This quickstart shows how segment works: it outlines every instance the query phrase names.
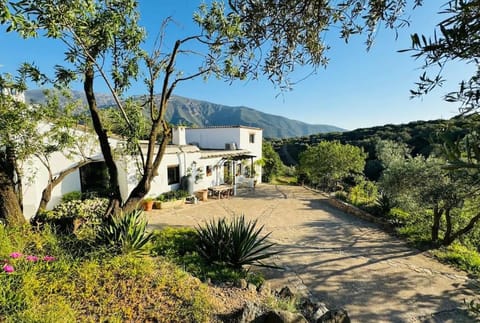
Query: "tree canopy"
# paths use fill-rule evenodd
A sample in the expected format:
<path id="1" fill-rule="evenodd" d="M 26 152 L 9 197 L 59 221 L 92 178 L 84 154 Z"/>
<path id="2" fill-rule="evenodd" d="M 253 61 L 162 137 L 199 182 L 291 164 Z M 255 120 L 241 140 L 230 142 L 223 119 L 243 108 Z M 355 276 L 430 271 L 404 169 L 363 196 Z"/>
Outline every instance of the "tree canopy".
<path id="1" fill-rule="evenodd" d="M 315 184 L 327 189 L 333 189 L 342 180 L 349 176 L 361 174 L 364 171 L 366 155 L 362 149 L 348 144 L 344 145 L 335 141 L 332 142 L 324 141 L 314 146 L 308 147 L 305 151 L 300 154 L 299 171 L 310 181 Z"/>

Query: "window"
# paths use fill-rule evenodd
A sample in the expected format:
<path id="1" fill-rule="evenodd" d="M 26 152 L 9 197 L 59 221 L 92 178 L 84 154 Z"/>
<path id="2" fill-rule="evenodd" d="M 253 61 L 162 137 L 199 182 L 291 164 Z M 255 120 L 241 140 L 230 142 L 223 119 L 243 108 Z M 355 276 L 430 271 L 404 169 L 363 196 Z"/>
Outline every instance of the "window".
<path id="1" fill-rule="evenodd" d="M 255 143 L 255 134 L 251 133 L 250 135 L 249 133 L 249 142 L 251 143 Z"/>
<path id="2" fill-rule="evenodd" d="M 168 166 L 167 169 L 168 179 L 168 183 L 169 185 L 174 184 L 178 184 L 180 181 L 180 177 L 179 166 L 177 165 L 173 165 L 175 166 Z"/>
<path id="3" fill-rule="evenodd" d="M 206 166 L 206 172 L 205 170 L 206 176 L 211 176 L 212 174 L 212 166 Z"/>

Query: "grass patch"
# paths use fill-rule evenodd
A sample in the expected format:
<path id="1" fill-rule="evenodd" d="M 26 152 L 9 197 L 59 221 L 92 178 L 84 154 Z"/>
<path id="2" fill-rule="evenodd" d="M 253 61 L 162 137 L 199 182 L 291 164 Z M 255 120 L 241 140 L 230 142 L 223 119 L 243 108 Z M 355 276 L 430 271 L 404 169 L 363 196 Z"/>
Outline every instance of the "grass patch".
<path id="1" fill-rule="evenodd" d="M 298 183 L 298 179 L 296 176 L 282 175 L 278 175 L 271 179 L 270 184 L 277 185 L 297 185 Z"/>
<path id="2" fill-rule="evenodd" d="M 82 252 L 65 250 L 75 248 L 74 244 L 65 244 L 66 239 L 56 236 L 50 231 L 35 232 L 26 227 L 19 229 L 7 229 L 0 226 L 0 258 L 15 270 L 10 273 L 1 270 L 0 275 L 0 322 L 63 322 L 82 321 L 91 322 L 104 321 L 113 322 L 138 321 L 175 322 L 205 322 L 209 320 L 212 308 L 206 286 L 174 264 L 164 259 L 135 255 L 111 255 L 105 250 L 98 250 L 93 253 L 83 250 L 83 256 L 78 256 Z M 43 260 L 46 255 L 54 257 L 47 261 Z"/>
<path id="3" fill-rule="evenodd" d="M 471 250 L 464 246 L 457 243 L 455 243 L 445 248 L 440 248 L 431 252 L 439 259 L 446 262 L 451 263 L 460 268 L 468 272 L 477 276 L 480 276 L 480 256 L 478 252 Z"/>

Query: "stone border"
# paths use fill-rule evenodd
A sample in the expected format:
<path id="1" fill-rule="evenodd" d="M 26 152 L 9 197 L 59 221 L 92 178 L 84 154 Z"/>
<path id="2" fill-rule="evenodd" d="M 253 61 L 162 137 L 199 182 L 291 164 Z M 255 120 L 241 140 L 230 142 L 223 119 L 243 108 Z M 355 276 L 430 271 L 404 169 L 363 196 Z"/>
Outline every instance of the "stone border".
<path id="1" fill-rule="evenodd" d="M 379 225 L 383 229 L 391 233 L 395 233 L 395 229 L 394 229 L 393 225 L 381 218 L 375 216 L 357 207 L 337 198 L 331 196 L 324 192 L 316 190 L 307 186 L 303 185 L 303 187 L 316 193 L 323 195 L 327 200 L 329 205 L 345 213 L 349 214 L 367 221 Z"/>
<path id="2" fill-rule="evenodd" d="M 328 197 L 328 203 L 332 206 L 346 213 L 360 218 L 367 221 L 372 222 L 379 225 L 384 229 L 390 232 L 394 232 L 394 228 L 390 223 L 363 210 L 355 206 L 333 197 Z"/>

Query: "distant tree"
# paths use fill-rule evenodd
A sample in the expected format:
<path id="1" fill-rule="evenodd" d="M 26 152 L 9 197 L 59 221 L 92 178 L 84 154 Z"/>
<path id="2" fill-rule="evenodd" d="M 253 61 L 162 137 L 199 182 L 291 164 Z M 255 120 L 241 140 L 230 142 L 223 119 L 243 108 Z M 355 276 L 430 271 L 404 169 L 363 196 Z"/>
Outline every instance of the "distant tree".
<path id="1" fill-rule="evenodd" d="M 380 161 L 384 168 L 386 168 L 391 164 L 400 161 L 404 161 L 407 156 L 408 158 L 411 154 L 411 149 L 403 142 L 397 142 L 390 140 L 378 140 L 375 145 L 376 154 L 379 161 Z"/>
<path id="2" fill-rule="evenodd" d="M 312 183 L 318 185 L 328 190 L 334 189 L 337 184 L 349 176 L 359 175 L 363 172 L 365 165 L 366 154 L 359 148 L 348 144 L 344 145 L 338 142 L 321 141 L 318 145 L 308 147 L 305 151 L 300 154 L 299 171 L 308 180 Z"/>
<path id="3" fill-rule="evenodd" d="M 266 141 L 263 141 L 262 146 L 262 181 L 269 182 L 276 176 L 280 174 L 284 166 L 277 152 L 273 148 L 272 144 Z"/>

